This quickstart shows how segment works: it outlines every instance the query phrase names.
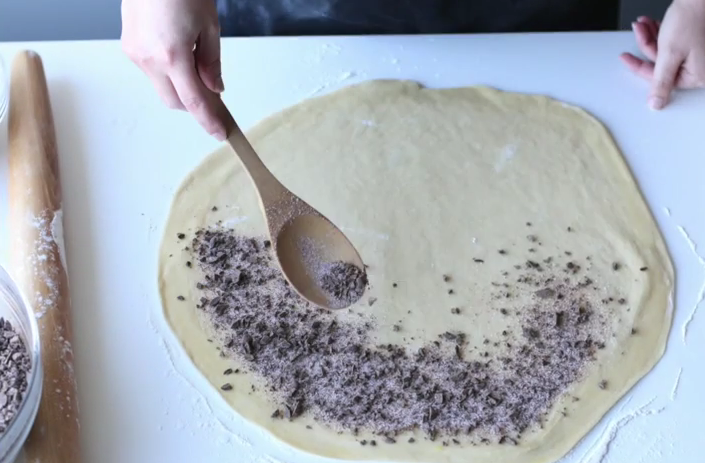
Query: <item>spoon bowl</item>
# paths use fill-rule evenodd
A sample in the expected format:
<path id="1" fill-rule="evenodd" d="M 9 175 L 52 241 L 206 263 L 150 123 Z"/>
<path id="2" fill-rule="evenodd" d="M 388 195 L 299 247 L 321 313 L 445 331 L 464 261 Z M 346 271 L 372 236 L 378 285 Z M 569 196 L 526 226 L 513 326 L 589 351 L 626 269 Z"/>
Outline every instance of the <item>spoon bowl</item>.
<path id="1" fill-rule="evenodd" d="M 324 289 L 323 277 L 333 263 L 349 263 L 360 269 L 364 269 L 364 265 L 355 248 L 342 231 L 326 218 L 316 212 L 296 216 L 291 220 L 284 224 L 274 242 L 276 254 L 281 268 L 288 281 L 297 292 L 311 302 L 317 305 L 334 309 L 345 308 L 357 301 L 337 299 Z"/>

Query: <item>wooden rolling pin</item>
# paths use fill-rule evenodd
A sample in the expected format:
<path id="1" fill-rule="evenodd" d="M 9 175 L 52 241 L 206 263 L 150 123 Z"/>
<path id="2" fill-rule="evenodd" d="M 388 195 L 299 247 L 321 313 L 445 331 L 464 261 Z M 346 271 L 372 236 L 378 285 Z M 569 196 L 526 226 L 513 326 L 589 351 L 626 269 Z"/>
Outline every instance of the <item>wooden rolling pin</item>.
<path id="1" fill-rule="evenodd" d="M 41 58 L 34 52 L 26 51 L 17 55 L 13 63 L 10 88 L 9 134 L 9 179 L 11 254 L 13 275 L 38 318 L 44 376 L 42 398 L 37 417 L 25 447 L 25 454 L 29 463 L 80 463 L 80 453 L 78 408 L 73 360 L 69 288 L 64 256 L 60 182 L 55 131 L 47 86 Z"/>

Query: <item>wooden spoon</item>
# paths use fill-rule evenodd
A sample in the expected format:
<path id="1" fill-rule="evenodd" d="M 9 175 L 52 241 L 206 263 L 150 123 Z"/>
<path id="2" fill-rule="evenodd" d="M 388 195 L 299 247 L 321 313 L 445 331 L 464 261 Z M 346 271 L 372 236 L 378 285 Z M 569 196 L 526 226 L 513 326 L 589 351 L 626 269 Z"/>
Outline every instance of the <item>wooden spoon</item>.
<path id="1" fill-rule="evenodd" d="M 301 296 L 312 303 L 325 308 L 334 309 L 346 308 L 355 302 L 336 299 L 322 288 L 322 274 L 332 263 L 341 262 L 351 264 L 364 273 L 364 265 L 358 252 L 342 231 L 328 219 L 280 183 L 264 164 L 227 109 L 221 103 L 222 119 L 226 125 L 227 141 L 238 156 L 242 164 L 248 173 L 259 195 L 260 206 L 265 216 L 271 241 L 282 271 L 286 279 Z"/>

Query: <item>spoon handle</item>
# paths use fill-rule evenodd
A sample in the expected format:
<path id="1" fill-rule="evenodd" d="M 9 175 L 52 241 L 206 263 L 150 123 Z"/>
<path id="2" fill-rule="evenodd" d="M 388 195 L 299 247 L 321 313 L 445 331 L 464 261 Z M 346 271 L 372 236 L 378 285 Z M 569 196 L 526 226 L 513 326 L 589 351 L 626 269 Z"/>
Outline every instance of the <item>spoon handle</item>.
<path id="1" fill-rule="evenodd" d="M 259 193 L 263 205 L 265 209 L 278 203 L 290 194 L 288 191 L 276 178 L 265 165 L 244 134 L 225 105 L 221 103 L 227 130 L 227 141 L 238 157 L 246 170 Z"/>

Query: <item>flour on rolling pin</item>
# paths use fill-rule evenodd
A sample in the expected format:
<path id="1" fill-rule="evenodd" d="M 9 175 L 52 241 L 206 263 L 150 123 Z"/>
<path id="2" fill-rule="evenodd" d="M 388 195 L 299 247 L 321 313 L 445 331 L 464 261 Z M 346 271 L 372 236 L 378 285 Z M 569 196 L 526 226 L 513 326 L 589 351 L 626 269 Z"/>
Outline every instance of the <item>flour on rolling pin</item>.
<path id="1" fill-rule="evenodd" d="M 59 296 L 59 282 L 61 269 L 65 273 L 68 280 L 63 233 L 63 216 L 62 209 L 54 211 L 45 210 L 38 215 L 29 217 L 31 225 L 36 229 L 38 234 L 34 244 L 34 251 L 29 258 L 30 269 L 34 276 L 44 283 L 48 289 L 47 294 L 43 295 L 38 291 L 35 295 L 35 300 L 38 305 L 35 309 L 36 317 L 40 319 L 51 309 L 57 305 Z M 51 251 L 54 244 L 57 248 L 61 266 L 55 265 L 38 265 L 41 263 L 55 260 L 55 254 Z"/>

